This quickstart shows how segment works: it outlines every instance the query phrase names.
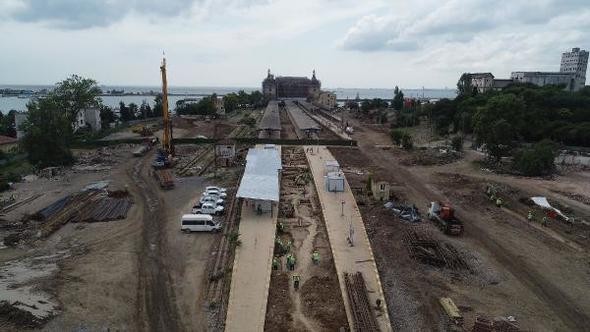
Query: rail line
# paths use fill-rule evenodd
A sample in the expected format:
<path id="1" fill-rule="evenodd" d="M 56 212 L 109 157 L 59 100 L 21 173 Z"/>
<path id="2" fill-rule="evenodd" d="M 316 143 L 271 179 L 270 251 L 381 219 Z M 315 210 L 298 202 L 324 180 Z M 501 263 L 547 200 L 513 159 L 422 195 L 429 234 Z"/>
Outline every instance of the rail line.
<path id="1" fill-rule="evenodd" d="M 345 282 L 350 304 L 352 310 L 355 330 L 358 331 L 379 332 L 378 324 L 373 314 L 367 293 L 367 290 L 364 279 L 361 272 L 357 272 L 354 274 L 345 273 Z"/>

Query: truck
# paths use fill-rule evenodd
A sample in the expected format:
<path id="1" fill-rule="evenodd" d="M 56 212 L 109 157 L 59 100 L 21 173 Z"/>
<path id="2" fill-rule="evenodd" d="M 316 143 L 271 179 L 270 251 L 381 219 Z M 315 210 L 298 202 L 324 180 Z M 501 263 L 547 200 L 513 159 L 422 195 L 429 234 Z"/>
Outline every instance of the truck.
<path id="1" fill-rule="evenodd" d="M 193 207 L 192 212 L 194 214 L 199 214 L 218 215 L 222 215 L 224 212 L 224 207 L 222 206 L 216 206 L 215 204 L 209 203 L 204 203 L 199 207 Z"/>
<path id="2" fill-rule="evenodd" d="M 449 204 L 445 204 L 441 202 L 431 202 L 428 212 L 429 219 L 433 221 L 441 231 L 448 235 L 461 235 L 464 230 L 464 226 L 462 222 L 458 219 L 455 216 L 454 210 Z"/>
<path id="3" fill-rule="evenodd" d="M 159 184 L 162 189 L 172 189 L 175 185 L 174 178 L 172 174 L 169 170 L 165 169 L 160 169 L 162 170 L 156 170 L 154 171 L 154 175 L 159 183 Z"/>

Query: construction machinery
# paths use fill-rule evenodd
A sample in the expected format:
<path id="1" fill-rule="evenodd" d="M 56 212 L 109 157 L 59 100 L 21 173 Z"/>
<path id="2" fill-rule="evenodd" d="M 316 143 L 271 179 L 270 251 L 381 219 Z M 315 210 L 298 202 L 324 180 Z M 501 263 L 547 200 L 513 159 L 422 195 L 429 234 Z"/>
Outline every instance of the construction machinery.
<path id="1" fill-rule="evenodd" d="M 440 202 L 431 202 L 428 212 L 429 219 L 433 221 L 445 234 L 452 235 L 462 235 L 464 228 L 463 223 L 458 219 L 454 216 L 454 210 L 449 204 L 445 204 Z"/>
<path id="2" fill-rule="evenodd" d="M 170 157 L 174 156 L 174 147 L 172 138 L 172 123 L 170 117 L 169 111 L 168 96 L 167 87 L 166 64 L 166 60 L 167 59 L 163 58 L 161 67 L 162 85 L 162 97 L 163 127 L 162 148 L 166 154 L 166 155 Z"/>
<path id="3" fill-rule="evenodd" d="M 135 133 L 139 134 L 143 137 L 153 136 L 153 131 L 149 128 L 143 125 L 138 125 L 133 127 L 132 128 L 132 132 Z"/>

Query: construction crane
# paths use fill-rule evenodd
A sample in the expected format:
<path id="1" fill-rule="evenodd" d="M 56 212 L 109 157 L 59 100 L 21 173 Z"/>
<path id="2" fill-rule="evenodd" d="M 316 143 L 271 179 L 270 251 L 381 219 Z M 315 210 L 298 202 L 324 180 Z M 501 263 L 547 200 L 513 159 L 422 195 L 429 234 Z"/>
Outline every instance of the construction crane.
<path id="1" fill-rule="evenodd" d="M 161 69 L 162 83 L 162 101 L 163 123 L 163 130 L 162 147 L 165 152 L 168 156 L 174 156 L 174 147 L 172 139 L 172 123 L 170 119 L 169 111 L 168 98 L 167 86 L 166 65 L 166 60 L 163 56 L 162 64 L 160 68 Z"/>

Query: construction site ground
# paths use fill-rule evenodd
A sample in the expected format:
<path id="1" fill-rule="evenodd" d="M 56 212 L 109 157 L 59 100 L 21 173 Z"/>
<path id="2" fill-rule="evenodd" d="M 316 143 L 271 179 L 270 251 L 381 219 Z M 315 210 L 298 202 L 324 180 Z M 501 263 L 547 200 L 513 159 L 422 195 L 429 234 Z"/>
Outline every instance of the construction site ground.
<path id="1" fill-rule="evenodd" d="M 571 226 L 556 221 L 546 228 L 526 222 L 526 213 L 530 208 L 525 199 L 532 196 L 547 196 L 551 202 L 578 219 L 588 219 L 590 207 L 585 199 L 590 191 L 588 172 L 580 171 L 562 174 L 553 179 L 535 179 L 495 174 L 476 166 L 473 161 L 481 159 L 482 155 L 474 151 L 466 151 L 463 157 L 453 162 L 430 166 L 405 166 L 399 162 L 413 154 L 391 146 L 387 126 L 362 123 L 349 117 L 355 131 L 354 137 L 358 142 L 359 148 L 329 148 L 343 166 L 361 211 L 381 276 L 393 327 L 399 331 L 440 330 L 445 328 L 444 315 L 438 303 L 440 297 L 451 297 L 465 316 L 465 327 L 471 328 L 476 315 L 490 318 L 514 316 L 522 330 L 545 331 L 561 330 L 580 331 L 590 326 L 590 293 L 587 282 L 590 269 L 588 262 L 588 225 L 579 222 Z M 410 230 L 431 234 L 435 242 L 453 247 L 469 268 L 436 267 L 417 262 L 410 258 L 404 236 Z M 383 207 L 383 202 L 374 202 L 368 197 L 367 182 L 369 172 L 374 179 L 390 181 L 394 198 L 398 201 L 414 204 L 419 208 L 424 221 L 418 224 L 409 224 L 399 219 Z M 463 237 L 450 237 L 443 234 L 425 219 L 429 202 L 438 200 L 451 203 L 455 207 L 458 217 L 466 224 Z M 504 208 L 498 208 L 488 200 L 484 192 L 488 183 L 494 184 L 505 201 Z"/>
<path id="2" fill-rule="evenodd" d="M 5 274 L 0 286 L 10 288 L 24 300 L 38 299 L 37 308 L 30 307 L 31 312 L 46 311 L 41 319 L 35 319 L 24 312 L 3 304 L 0 330 L 19 330 L 29 327 L 40 327 L 45 330 L 207 330 L 209 314 L 204 292 L 207 288 L 208 276 L 207 269 L 212 250 L 223 235 L 201 233 L 185 234 L 180 231 L 180 215 L 190 212 L 206 186 L 213 184 L 227 187 L 229 191 L 235 190 L 239 167 L 218 169 L 215 180 L 211 168 L 201 176 L 176 177 L 175 189 L 163 191 L 156 182 L 151 165 L 154 158 L 153 150 L 143 157 L 135 158 L 130 155 L 137 145 L 122 144 L 105 148 L 74 151 L 80 158 L 76 165 L 62 169 L 50 178 L 28 176 L 25 182 L 16 184 L 14 189 L 4 194 L 3 198 L 14 196 L 18 201 L 36 194 L 41 195 L 1 216 L 0 239 L 12 231 L 12 223 L 36 212 L 68 194 L 78 192 L 88 185 L 108 181 L 108 190 L 127 190 L 133 203 L 125 219 L 106 222 L 82 223 L 67 223 L 45 239 L 30 238 L 15 247 L 5 247 L 0 250 L 0 268 Z M 19 298 L 10 297 L 5 299 L 17 303 Z M 186 129 L 191 135 L 200 131 Z M 235 127 L 230 121 L 228 128 Z"/>
<path id="3" fill-rule="evenodd" d="M 326 147 L 308 147 L 306 151 L 318 193 L 329 236 L 341 290 L 342 294 L 347 294 L 347 286 L 344 279 L 345 274 L 354 274 L 361 272 L 365 281 L 369 300 L 370 308 L 361 308 L 372 311 L 371 315 L 380 331 L 392 331 L 388 311 L 384 302 L 379 311 L 374 309 L 378 301 L 384 301 L 382 286 L 371 247 L 362 218 L 358 209 L 355 199 L 346 180 L 343 192 L 327 192 L 326 187 L 326 180 L 324 176 L 326 172 L 326 162 L 335 159 Z M 354 320 L 354 310 L 357 309 L 346 295 L 344 300 L 351 329 L 362 329 L 357 324 L 361 323 Z"/>
<path id="4" fill-rule="evenodd" d="M 280 227 L 277 236 L 281 241 L 275 245 L 275 256 L 280 262 L 280 267 L 272 271 L 266 316 L 265 331 L 336 331 L 341 328 L 348 329 L 348 324 L 330 245 L 321 208 L 304 151 L 302 147 L 283 147 L 283 165 L 278 222 L 284 227 Z M 294 271 L 288 271 L 285 258 L 289 254 L 294 255 L 297 261 Z M 301 277 L 299 290 L 294 290 L 293 276 Z M 312 254 L 316 250 L 320 257 L 318 263 L 312 262 Z M 288 252 L 284 251 L 284 246 L 288 247 Z"/>

